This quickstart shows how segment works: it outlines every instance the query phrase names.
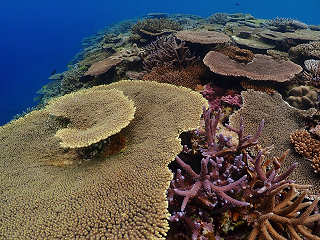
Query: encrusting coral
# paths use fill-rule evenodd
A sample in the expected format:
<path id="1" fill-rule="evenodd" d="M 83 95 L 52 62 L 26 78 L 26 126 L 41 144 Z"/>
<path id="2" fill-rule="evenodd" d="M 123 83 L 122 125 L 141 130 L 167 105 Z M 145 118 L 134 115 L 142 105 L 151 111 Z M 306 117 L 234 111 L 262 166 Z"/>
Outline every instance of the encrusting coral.
<path id="1" fill-rule="evenodd" d="M 154 82 L 138 81 L 121 81 L 113 84 L 97 86 L 93 89 L 100 92 L 115 89 L 121 91 L 135 103 L 136 109 L 135 117 L 128 126 L 121 131 L 127 140 L 126 147 L 119 153 L 100 160 L 85 162 L 79 166 L 57 167 L 45 165 L 45 162 L 63 158 L 67 160 L 78 157 L 60 147 L 58 138 L 54 137 L 57 130 L 61 127 L 55 119 L 50 117 L 48 111 L 43 110 L 31 112 L 24 117 L 0 127 L 0 179 L 1 183 L 0 188 L 0 238 L 17 239 L 149 239 L 164 239 L 168 228 L 167 220 L 169 216 L 167 208 L 166 191 L 169 186 L 172 175 L 167 166 L 182 149 L 178 136 L 180 132 L 196 128 L 199 124 L 199 119 L 202 112 L 202 106 L 207 104 L 201 95 L 189 89 Z"/>
<path id="2" fill-rule="evenodd" d="M 52 115 L 65 119 L 68 123 L 66 128 L 60 129 L 56 132 L 56 136 L 62 140 L 61 146 L 65 148 L 76 148 L 87 147 L 119 132 L 130 123 L 134 116 L 135 110 L 134 103 L 120 91 L 114 89 L 107 91 L 97 91 L 91 88 L 72 93 L 50 100 L 45 109 Z"/>

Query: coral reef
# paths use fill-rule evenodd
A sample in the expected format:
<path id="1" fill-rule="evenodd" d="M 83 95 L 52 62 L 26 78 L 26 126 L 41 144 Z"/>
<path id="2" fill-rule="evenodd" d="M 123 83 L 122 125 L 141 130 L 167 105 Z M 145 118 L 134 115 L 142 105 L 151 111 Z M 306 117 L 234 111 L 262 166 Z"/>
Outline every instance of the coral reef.
<path id="1" fill-rule="evenodd" d="M 228 22 L 229 18 L 228 14 L 224 13 L 216 13 L 212 15 L 208 18 L 209 23 L 220 24 L 224 25 Z"/>
<path id="2" fill-rule="evenodd" d="M 302 185 L 293 183 L 289 178 L 297 166 L 295 162 L 283 171 L 279 171 L 289 152 L 285 151 L 281 156 L 270 159 L 265 158 L 270 152 L 271 148 L 262 148 L 257 145 L 259 137 L 262 133 L 264 125 L 263 119 L 253 135 L 245 135 L 243 121 L 241 117 L 239 127 L 233 128 L 227 125 L 228 129 L 237 134 L 238 139 L 236 144 L 232 144 L 230 135 L 217 134 L 218 123 L 221 117 L 220 110 L 213 116 L 211 110 L 204 109 L 204 117 L 205 125 L 204 129 L 198 129 L 192 133 L 196 141 L 195 149 L 190 149 L 185 144 L 183 152 L 176 157 L 174 170 L 175 176 L 171 182 L 168 194 L 171 228 L 168 239 L 175 239 L 175 236 L 183 236 L 187 239 L 243 239 L 277 239 L 299 239 L 303 236 L 312 239 L 318 239 L 319 235 L 314 231 L 320 218 L 317 208 L 318 198 L 313 201 L 305 200 L 310 185 Z M 259 151 L 252 157 L 251 147 L 256 147 Z M 235 230 L 244 226 L 242 234 Z"/>
<path id="3" fill-rule="evenodd" d="M 46 239 L 63 238 L 67 239 L 88 238 L 125 239 L 164 239 L 169 227 L 167 220 L 169 216 L 165 192 L 169 186 L 172 175 L 167 166 L 182 149 L 178 138 L 179 133 L 196 128 L 199 124 L 199 119 L 202 112 L 202 107 L 206 102 L 201 95 L 185 88 L 153 82 L 137 81 L 122 81 L 110 85 L 94 87 L 94 91 L 101 91 L 115 89 L 123 92 L 125 96 L 134 101 L 136 108 L 135 118 L 122 132 L 127 140 L 126 146 L 120 153 L 96 161 L 84 162 L 81 166 L 59 167 L 47 166 L 46 162 L 56 159 L 69 161 L 77 157 L 72 152 L 61 148 L 58 140 L 54 135 L 61 126 L 43 110 L 31 112 L 24 117 L 0 127 L 0 143 L 1 147 L 0 156 L 1 183 L 0 190 L 1 194 L 0 227 L 0 237 L 12 239 Z"/>
<path id="4" fill-rule="evenodd" d="M 204 64 L 209 67 L 212 72 L 225 76 L 241 77 L 245 77 L 251 80 L 261 80 L 268 81 L 283 82 L 290 81 L 294 76 L 302 71 L 302 67 L 290 61 L 276 61 L 271 57 L 267 55 L 255 54 L 254 59 L 250 64 L 242 64 L 237 62 L 233 60 L 227 56 L 219 52 L 215 51 L 210 51 L 203 60 Z M 269 66 L 266 70 L 265 66 Z"/>
<path id="5" fill-rule="evenodd" d="M 211 31 L 207 31 L 201 30 L 203 31 L 199 31 L 183 30 L 185 31 L 180 31 L 175 34 L 175 36 L 179 39 L 183 41 L 199 44 L 206 45 L 214 45 L 230 43 L 230 38 L 225 34 L 221 32 Z"/>
<path id="6" fill-rule="evenodd" d="M 164 35 L 169 34 L 176 31 L 182 30 L 182 26 L 178 23 L 170 19 L 164 18 L 153 18 L 151 19 L 145 19 L 141 21 L 138 21 L 131 29 L 132 35 L 130 36 L 130 40 L 138 44 L 142 44 L 142 45 L 146 44 L 157 37 Z"/>
<path id="7" fill-rule="evenodd" d="M 87 147 L 119 132 L 130 123 L 134 117 L 135 109 L 133 101 L 124 96 L 122 92 L 114 89 L 107 91 L 97 91 L 94 89 L 86 89 L 75 92 L 50 100 L 45 108 L 46 111 L 55 116 L 63 119 L 68 122 L 67 127 L 59 130 L 56 132 L 55 136 L 61 139 L 61 146 L 64 148 L 76 148 Z"/>
<path id="8" fill-rule="evenodd" d="M 291 148 L 290 140 L 289 138 L 290 134 L 296 130 L 304 127 L 304 122 L 307 116 L 312 116 L 316 111 L 315 109 L 303 110 L 299 110 L 290 106 L 282 98 L 280 94 L 276 93 L 272 95 L 251 90 L 242 92 L 243 104 L 242 108 L 229 117 L 230 125 L 234 127 L 239 126 L 240 116 L 245 116 L 244 120 L 243 120 L 246 127 L 245 134 L 252 134 L 255 132 L 256 126 L 263 118 L 265 121 L 265 127 L 261 134 L 259 141 L 262 146 L 270 146 L 275 145 L 275 148 L 271 151 L 276 155 L 280 155 L 287 150 Z M 294 163 L 298 162 L 299 164 L 295 171 L 291 175 L 291 179 L 295 181 L 299 184 L 307 184 L 314 185 L 309 189 L 311 195 L 317 195 L 319 192 L 319 180 L 309 163 L 305 161 L 301 161 L 301 158 L 292 152 L 288 152 L 287 159 L 283 164 L 284 168 L 288 168 Z"/>
<path id="9" fill-rule="evenodd" d="M 109 57 L 105 59 L 94 63 L 89 67 L 89 69 L 83 74 L 86 76 L 98 76 L 107 72 L 113 67 L 119 64 L 122 60 L 116 57 Z"/>
<path id="10" fill-rule="evenodd" d="M 217 51 L 221 53 L 238 62 L 243 63 L 248 63 L 254 60 L 254 55 L 250 50 L 242 49 L 239 48 L 235 46 L 228 46 L 230 47 L 223 48 L 220 50 Z"/>
<path id="11" fill-rule="evenodd" d="M 232 105 L 230 106 L 237 107 L 241 107 L 242 103 L 242 99 L 240 95 L 234 91 L 230 90 L 225 90 L 220 87 L 209 84 L 211 83 L 205 85 L 203 91 L 202 89 L 201 93 L 208 101 L 210 109 L 211 109 L 215 111 L 221 108 L 223 104 Z"/>
<path id="12" fill-rule="evenodd" d="M 320 239 L 319 187 L 320 153 L 320 98 L 318 94 L 320 87 L 320 26 L 309 26 L 297 20 L 278 17 L 270 20 L 254 18 L 251 14 L 235 13 L 214 13 L 208 18 L 188 14 L 168 14 L 154 12 L 137 19 L 127 20 L 107 27 L 82 40 L 82 50 L 69 62 L 67 71 L 50 76 L 50 82 L 38 91 L 39 104 L 0 128 L 0 239 L 140 239 L 197 240 Z"/>
<path id="13" fill-rule="evenodd" d="M 196 58 L 191 54 L 190 49 L 186 46 L 184 41 L 181 41 L 172 35 L 168 36 L 161 37 L 151 43 L 145 47 L 145 51 L 143 61 L 144 68 L 150 72 L 154 67 L 166 66 L 175 68 L 180 70 L 186 67 L 192 63 Z"/>
<path id="14" fill-rule="evenodd" d="M 316 102 L 318 101 L 318 94 L 315 90 L 308 86 L 298 86 L 291 89 L 290 89 L 288 93 L 288 97 L 286 100 L 290 105 L 303 110 L 311 108 L 316 106 Z"/>
<path id="15" fill-rule="evenodd" d="M 315 41 L 310 43 L 302 44 L 290 48 L 288 54 L 289 52 L 289 57 L 295 61 L 302 63 L 306 60 L 309 59 L 320 59 L 320 43 L 319 41 Z"/>
<path id="16" fill-rule="evenodd" d="M 320 168 L 320 141 L 317 139 L 311 136 L 311 135 L 308 131 L 304 130 L 295 130 L 290 136 L 290 140 L 293 145 L 294 145 L 294 149 L 300 154 L 305 157 L 310 161 L 312 162 L 312 168 L 313 166 L 315 172 L 319 174 Z"/>
<path id="17" fill-rule="evenodd" d="M 298 29 L 307 29 L 308 27 L 308 25 L 297 20 L 292 19 L 288 18 L 276 17 L 276 18 L 269 20 L 266 22 L 272 30 L 276 31 L 285 32 L 290 32 L 294 31 Z"/>
<path id="18" fill-rule="evenodd" d="M 151 72 L 146 74 L 143 76 L 142 80 L 147 81 L 154 81 L 158 82 L 174 84 L 174 85 L 188 87 L 186 88 L 196 89 L 197 85 L 201 84 L 201 80 L 205 74 L 206 70 L 203 65 L 199 65 L 195 64 L 197 65 L 192 65 L 180 70 L 176 70 L 171 68 L 171 67 L 166 66 L 158 67 L 154 67 Z"/>

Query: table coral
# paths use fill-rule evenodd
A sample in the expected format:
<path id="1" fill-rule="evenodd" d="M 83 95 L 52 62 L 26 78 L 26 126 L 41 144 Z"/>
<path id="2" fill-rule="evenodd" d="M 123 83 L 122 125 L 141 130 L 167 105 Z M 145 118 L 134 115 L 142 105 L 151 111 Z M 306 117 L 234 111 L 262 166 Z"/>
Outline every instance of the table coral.
<path id="1" fill-rule="evenodd" d="M 251 80 L 261 80 L 268 81 L 283 82 L 290 81 L 294 76 L 302 71 L 302 67 L 290 61 L 283 61 L 274 60 L 271 56 L 260 54 L 255 54 L 253 61 L 247 64 L 240 63 L 219 52 L 215 51 L 210 51 L 203 60 L 204 64 L 209 67 L 211 71 L 217 74 L 225 76 L 243 77 L 247 78 Z"/>
<path id="2" fill-rule="evenodd" d="M 135 110 L 134 103 L 120 91 L 114 89 L 107 91 L 97 91 L 92 89 L 75 92 L 50 100 L 45 109 L 51 114 L 58 117 L 63 118 L 68 121 L 67 128 L 64 128 L 57 131 L 55 136 L 61 139 L 61 146 L 65 148 L 77 148 L 86 147 L 105 139 L 119 132 L 130 123 L 134 116 Z"/>
<path id="3" fill-rule="evenodd" d="M 29 113 L 24 117 L 0 127 L 0 172 L 0 200 L 1 204 L 0 215 L 0 238 L 17 239 L 140 239 L 164 239 L 168 229 L 168 205 L 165 194 L 170 182 L 172 175 L 167 166 L 181 150 L 179 133 L 196 128 L 199 124 L 199 119 L 202 112 L 202 106 L 207 104 L 201 95 L 189 89 L 154 82 L 136 81 L 121 81 L 113 84 L 94 87 L 94 91 L 104 91 L 114 89 L 121 91 L 135 103 L 136 109 L 135 117 L 132 121 L 122 132 L 127 139 L 126 148 L 116 155 L 112 155 L 107 158 L 88 162 L 79 166 L 63 167 L 48 166 L 45 162 L 54 159 L 63 159 L 68 160 L 79 157 L 60 147 L 58 139 L 54 135 L 61 127 L 55 119 L 50 117 L 47 111 L 42 110 Z"/>

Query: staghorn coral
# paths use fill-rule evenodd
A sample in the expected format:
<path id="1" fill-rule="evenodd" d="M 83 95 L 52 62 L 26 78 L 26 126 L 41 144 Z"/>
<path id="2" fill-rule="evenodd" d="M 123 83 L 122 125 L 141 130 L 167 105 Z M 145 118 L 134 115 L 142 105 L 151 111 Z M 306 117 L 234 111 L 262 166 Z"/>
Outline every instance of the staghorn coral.
<path id="1" fill-rule="evenodd" d="M 271 96 L 265 93 L 249 90 L 242 92 L 243 103 L 242 108 L 229 117 L 231 126 L 238 126 L 239 122 L 240 116 L 244 116 L 244 123 L 246 127 L 245 134 L 253 134 L 255 131 L 255 127 L 263 118 L 265 121 L 265 127 L 261 134 L 259 141 L 262 146 L 270 146 L 275 144 L 275 148 L 271 151 L 276 155 L 280 155 L 291 147 L 289 136 L 295 130 L 304 127 L 304 121 L 306 116 L 310 116 L 314 114 L 316 110 L 311 108 L 307 111 L 299 110 L 292 107 L 283 100 L 280 94 L 276 93 Z M 308 184 L 313 185 L 310 189 L 310 195 L 317 195 L 319 192 L 319 180 L 312 168 L 308 163 L 290 151 L 284 164 L 284 169 L 289 168 L 294 163 L 298 162 L 298 166 L 291 176 L 291 180 L 295 180 L 298 184 Z"/>
<path id="2" fill-rule="evenodd" d="M 145 51 L 143 61 L 144 68 L 149 71 L 150 71 L 155 67 L 163 66 L 167 66 L 175 68 L 180 70 L 191 64 L 196 58 L 192 55 L 188 47 L 186 46 L 184 41 L 181 41 L 172 35 L 166 36 L 159 38 L 151 43 L 145 47 Z"/>
<path id="3" fill-rule="evenodd" d="M 290 142 L 294 145 L 294 149 L 300 154 L 305 157 L 310 161 L 312 162 L 312 168 L 313 166 L 315 172 L 319 174 L 320 168 L 320 141 L 312 136 L 308 131 L 304 130 L 295 130 L 290 136 Z"/>
<path id="4" fill-rule="evenodd" d="M 281 193 L 283 199 L 277 200 L 277 196 L 280 192 L 280 190 L 276 190 L 264 201 L 268 201 L 269 206 L 263 213 L 259 213 L 256 220 L 256 223 L 249 236 L 248 240 L 260 239 L 259 236 L 265 239 L 297 239 L 295 240 L 311 239 L 318 240 L 320 237 L 313 234 L 311 229 L 307 228 L 310 224 L 320 220 L 320 214 L 312 214 L 319 200 L 318 198 L 312 202 L 311 201 L 303 202 L 307 192 L 298 193 L 294 184 L 288 185 L 289 190 Z"/>
<path id="5" fill-rule="evenodd" d="M 298 87 L 293 87 L 288 93 L 288 97 L 286 101 L 292 106 L 303 110 L 311 108 L 316 106 L 316 103 L 318 99 L 318 94 L 315 90 L 308 86 L 296 86 Z"/>
<path id="6" fill-rule="evenodd" d="M 144 75 L 142 79 L 145 81 L 155 81 L 157 82 L 168 83 L 193 89 L 196 89 L 197 85 L 201 84 L 201 80 L 204 76 L 206 72 L 206 69 L 201 65 L 192 65 L 180 70 L 177 70 L 170 68 L 172 67 L 167 66 L 155 67 L 151 72 Z"/>
<path id="7" fill-rule="evenodd" d="M 318 88 L 320 85 L 320 60 L 311 59 L 304 61 L 304 63 L 305 66 L 307 71 L 304 71 L 302 76 L 303 76 L 304 81 L 308 84 L 312 85 Z"/>
<path id="8" fill-rule="evenodd" d="M 71 152 L 60 147 L 58 139 L 54 137 L 55 133 L 61 127 L 55 119 L 50 117 L 47 111 L 34 111 L 22 118 L 0 127 L 0 182 L 0 200 L 1 204 L 0 215 L 0 238 L 17 239 L 154 239 L 164 239 L 168 228 L 167 219 L 169 215 L 167 208 L 166 194 L 172 175 L 167 166 L 182 149 L 178 137 L 179 133 L 196 128 L 199 123 L 199 118 L 202 112 L 201 106 L 207 103 L 201 95 L 188 89 L 167 84 L 141 81 L 121 81 L 113 84 L 95 87 L 95 91 L 117 89 L 133 100 L 136 106 L 135 118 L 122 132 L 127 139 L 126 148 L 119 153 L 97 161 L 90 161 L 79 166 L 59 167 L 48 166 L 44 163 L 53 159 L 64 159 L 69 160 L 76 157 Z"/>
<path id="9" fill-rule="evenodd" d="M 290 81 L 294 76 L 302 71 L 302 67 L 290 61 L 278 61 L 274 60 L 271 56 L 259 54 L 255 54 L 253 61 L 248 64 L 243 64 L 233 60 L 227 56 L 221 53 L 214 51 L 210 51 L 203 60 L 204 64 L 209 67 L 212 72 L 225 76 L 241 77 L 245 77 L 251 80 L 261 80 L 268 81 L 283 82 Z M 268 66 L 268 68 L 265 67 Z"/>
<path id="10" fill-rule="evenodd" d="M 200 239 L 206 240 L 213 239 L 266 239 L 301 239 L 305 237 L 309 239 L 320 239 L 316 229 L 320 218 L 317 206 L 318 200 L 312 201 L 306 198 L 309 185 L 301 185 L 293 183 L 290 176 L 297 167 L 298 163 L 293 163 L 286 169 L 281 169 L 290 150 L 285 151 L 280 157 L 267 158 L 273 147 L 262 148 L 258 143 L 258 139 L 263 131 L 264 122 L 262 121 L 254 135 L 245 135 L 243 121 L 240 117 L 240 125 L 235 129 L 228 125 L 226 127 L 237 135 L 238 140 L 234 145 L 231 141 L 231 136 L 218 133 L 218 123 L 221 116 L 220 110 L 213 116 L 211 110 L 204 110 L 205 127 L 192 132 L 196 140 L 196 145 L 192 142 L 192 150 L 185 145 L 183 150 L 176 159 L 176 167 L 172 166 L 175 176 L 168 191 L 169 210 L 171 214 L 170 221 L 171 227 L 168 238 L 173 240 L 175 236 L 182 236 L 187 239 L 195 240 Z M 224 192 L 219 191 L 234 188 L 221 197 Z"/>
<path id="11" fill-rule="evenodd" d="M 45 109 L 52 115 L 66 119 L 68 122 L 67 128 L 60 129 L 57 131 L 55 136 L 61 139 L 61 146 L 64 148 L 76 148 L 87 147 L 111 136 L 119 132 L 130 123 L 134 116 L 135 110 L 134 103 L 120 91 L 114 89 L 107 91 L 97 91 L 94 89 L 85 89 L 56 98 L 49 101 Z"/>
<path id="12" fill-rule="evenodd" d="M 206 231 L 211 236 L 214 232 L 214 228 L 211 214 L 215 211 L 222 212 L 233 207 L 247 207 L 249 203 L 238 199 L 239 195 L 247 184 L 246 165 L 244 161 L 242 151 L 255 145 L 263 127 L 263 121 L 261 122 L 255 135 L 253 136 L 247 136 L 243 135 L 243 131 L 244 127 L 242 123 L 237 129 L 226 126 L 230 131 L 229 133 L 235 134 L 237 139 L 235 144 L 231 139 L 230 135 L 222 135 L 218 128 L 222 115 L 219 110 L 214 116 L 212 110 L 204 108 L 203 113 L 205 125 L 203 129 L 197 129 L 193 134 L 197 145 L 192 150 L 185 146 L 183 151 L 180 155 L 176 157 L 177 168 L 175 172 L 175 178 L 171 182 L 168 192 L 169 209 L 172 214 L 170 220 L 174 226 L 185 225 L 186 230 L 193 239 L 206 235 Z M 198 169 L 199 173 L 198 175 L 194 169 Z M 218 216 L 214 222 L 218 222 Z"/>

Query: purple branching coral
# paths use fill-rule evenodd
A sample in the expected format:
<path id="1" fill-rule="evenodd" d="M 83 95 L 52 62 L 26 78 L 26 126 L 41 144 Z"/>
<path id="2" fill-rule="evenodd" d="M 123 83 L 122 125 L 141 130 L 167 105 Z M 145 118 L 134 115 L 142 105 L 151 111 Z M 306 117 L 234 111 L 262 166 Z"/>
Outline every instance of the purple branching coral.
<path id="1" fill-rule="evenodd" d="M 217 195 L 218 196 L 225 200 L 226 203 L 229 202 L 237 206 L 245 206 L 250 205 L 246 202 L 239 201 L 233 198 L 226 194 L 226 192 L 231 191 L 233 192 L 240 187 L 242 183 L 246 180 L 247 176 L 246 175 L 234 182 L 231 178 L 227 180 L 231 183 L 227 185 L 220 186 L 218 185 L 220 182 L 218 178 L 219 174 L 219 165 L 223 166 L 219 162 L 223 161 L 223 158 L 217 159 L 217 162 L 216 162 L 208 157 L 201 160 L 201 169 L 200 174 L 196 174 L 189 165 L 184 163 L 179 157 L 175 157 L 177 162 L 185 171 L 194 183 L 190 189 L 184 190 L 180 190 L 179 187 L 182 188 L 185 186 L 184 176 L 181 174 L 181 170 L 177 172 L 177 179 L 172 183 L 174 188 L 174 192 L 178 195 L 184 197 L 181 207 L 181 211 L 185 211 L 184 210 L 190 198 L 194 198 L 195 196 L 200 195 L 200 191 L 203 191 L 203 195 L 204 194 L 211 197 L 211 199 L 217 199 Z M 211 171 L 209 171 L 208 165 L 209 161 L 211 164 Z M 216 203 L 215 203 L 210 207 L 215 207 Z"/>
<path id="2" fill-rule="evenodd" d="M 145 56 L 143 59 L 143 63 L 144 67 L 147 71 L 151 71 L 153 67 L 166 66 L 173 67 L 174 69 L 178 69 L 180 70 L 193 63 L 195 58 L 191 53 L 188 47 L 186 46 L 184 41 L 178 40 L 175 36 L 169 35 L 171 36 L 166 36 L 159 38 L 148 45 L 145 49 Z"/>
<path id="3" fill-rule="evenodd" d="M 218 123 L 222 117 L 220 109 L 214 115 L 212 109 L 203 109 L 204 127 L 193 132 L 189 143 L 183 147 L 183 151 L 175 160 L 174 178 L 171 182 L 167 195 L 169 203 L 169 210 L 171 214 L 170 221 L 171 228 L 168 234 L 169 239 L 179 239 L 183 235 L 185 239 L 199 240 L 220 239 L 230 240 L 235 239 L 305 239 L 297 236 L 302 236 L 308 239 L 319 239 L 320 217 L 318 205 L 318 198 L 312 202 L 306 198 L 309 185 L 300 185 L 289 179 L 290 174 L 296 169 L 298 163 L 294 163 L 286 170 L 282 172 L 280 168 L 289 151 L 284 152 L 282 156 L 265 159 L 272 147 L 263 148 L 257 144 L 264 125 L 263 119 L 254 135 L 245 135 L 243 122 L 241 118 L 238 130 L 227 125 L 226 128 L 237 135 L 237 142 L 232 141 L 231 137 L 218 133 Z M 192 150 L 187 146 L 192 145 Z"/>

